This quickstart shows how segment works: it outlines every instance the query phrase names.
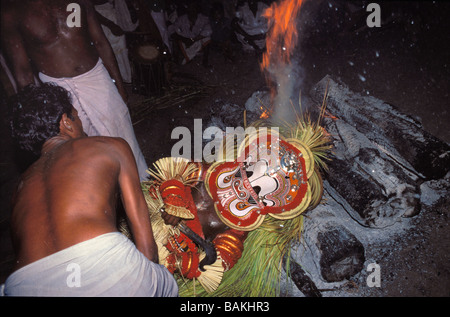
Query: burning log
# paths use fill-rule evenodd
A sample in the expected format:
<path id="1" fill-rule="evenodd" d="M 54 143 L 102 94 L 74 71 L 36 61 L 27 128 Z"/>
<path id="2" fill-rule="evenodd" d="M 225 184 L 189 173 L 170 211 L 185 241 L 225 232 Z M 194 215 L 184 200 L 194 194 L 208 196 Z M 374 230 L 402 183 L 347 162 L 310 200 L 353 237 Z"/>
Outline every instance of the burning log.
<path id="1" fill-rule="evenodd" d="M 304 227 L 301 243 L 293 246 L 290 259 L 302 267 L 302 273 L 295 266 L 290 268 L 299 274 L 294 274 L 290 277 L 305 296 L 316 296 L 322 287 L 328 288 L 330 283 L 335 284 L 347 280 L 362 270 L 365 260 L 365 248 L 360 239 L 364 237 L 364 232 L 367 228 L 359 226 L 356 222 L 352 222 L 344 207 L 329 194 L 330 186 L 326 181 L 323 202 L 316 209 L 309 211 L 305 214 Z"/>
<path id="2" fill-rule="evenodd" d="M 290 277 L 300 291 L 307 297 L 323 297 L 316 285 L 302 268 L 294 259 L 290 258 L 289 261 L 289 269 Z M 283 268 L 287 267 L 286 266 L 287 260 L 286 255 L 283 259 Z"/>
<path id="3" fill-rule="evenodd" d="M 335 282 L 350 278 L 351 277 L 362 270 L 365 259 L 364 252 L 364 248 L 362 244 L 351 232 L 341 225 L 328 225 L 323 231 L 319 232 L 317 237 L 318 247 L 321 252 L 320 263 L 322 277 L 328 282 Z"/>
<path id="4" fill-rule="evenodd" d="M 336 83 L 327 75 L 311 90 L 311 97 L 321 103 L 328 85 L 328 93 L 327 108 L 330 113 L 354 127 L 358 132 L 363 134 L 375 145 L 393 160 L 410 172 L 426 179 L 438 179 L 444 177 L 450 169 L 450 146 L 427 132 L 418 121 L 400 112 L 393 106 L 373 97 L 359 95 L 352 92 L 344 85 Z"/>
<path id="5" fill-rule="evenodd" d="M 362 225 L 379 228 L 391 225 L 401 217 L 416 215 L 420 210 L 420 185 L 417 178 L 410 175 L 409 170 L 405 170 L 402 165 L 393 160 L 354 128 L 341 120 L 334 121 L 328 120 L 327 129 L 334 138 L 335 154 L 328 166 L 329 170 L 326 177 L 331 186 L 350 206 L 348 210 L 352 217 Z"/>
<path id="6" fill-rule="evenodd" d="M 362 225 L 379 228 L 391 225 L 402 217 L 416 216 L 420 211 L 420 185 L 425 179 L 445 176 L 450 168 L 450 147 L 422 129 L 419 123 L 385 103 L 373 97 L 364 97 L 352 92 L 345 86 L 337 83 L 327 76 L 312 89 L 311 96 L 317 102 L 322 101 L 327 90 L 327 109 L 333 117 L 324 118 L 324 123 L 328 132 L 332 135 L 335 147 L 334 156 L 329 164 L 329 173 L 325 176 L 335 193 L 336 199 L 343 201 L 352 217 Z"/>
<path id="7" fill-rule="evenodd" d="M 383 232 L 403 217 L 412 217 L 420 211 L 424 185 L 432 179 L 445 177 L 450 168 L 450 153 L 449 146 L 423 130 L 417 121 L 401 113 L 392 106 L 372 97 L 364 97 L 352 92 L 346 87 L 335 82 L 330 77 L 326 77 L 311 90 L 311 96 L 316 102 L 321 104 L 327 92 L 327 110 L 330 115 L 324 118 L 324 124 L 333 139 L 334 147 L 332 160 L 328 163 L 329 171 L 325 176 L 324 187 L 325 192 L 322 204 L 306 214 L 303 242 L 293 248 L 292 259 L 294 263 L 291 268 L 295 273 L 290 277 L 306 296 L 313 296 L 325 285 L 336 289 L 336 284 L 355 275 L 362 270 L 365 259 L 365 246 L 368 242 L 367 230 L 372 227 L 385 230 L 369 231 L 383 237 Z M 296 267 L 297 263 L 301 266 L 301 271 Z M 431 189 L 429 195 L 436 194 Z"/>
<path id="8" fill-rule="evenodd" d="M 271 104 L 270 95 L 267 91 L 255 91 L 252 96 L 246 101 L 245 106 L 246 111 L 252 113 L 257 114 L 260 116 L 256 119 L 266 119 L 269 117 L 270 113 Z"/>

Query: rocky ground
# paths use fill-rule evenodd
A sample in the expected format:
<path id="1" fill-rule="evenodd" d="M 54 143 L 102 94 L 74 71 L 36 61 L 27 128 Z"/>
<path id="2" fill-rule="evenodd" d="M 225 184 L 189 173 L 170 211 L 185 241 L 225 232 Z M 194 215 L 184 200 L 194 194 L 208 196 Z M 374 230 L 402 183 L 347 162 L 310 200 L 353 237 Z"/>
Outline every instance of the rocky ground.
<path id="1" fill-rule="evenodd" d="M 343 82 L 354 92 L 373 96 L 393 105 L 402 111 L 422 121 L 424 129 L 448 143 L 450 139 L 448 124 L 450 120 L 448 98 L 450 73 L 448 39 L 450 5 L 445 2 L 380 2 L 383 20 L 381 27 L 370 29 L 354 15 L 349 15 L 337 1 L 320 1 L 318 6 L 306 3 L 302 15 L 304 27 L 301 32 L 301 40 L 296 58 L 301 68 L 300 88 L 306 101 L 311 87 L 327 75 Z M 339 290 L 328 290 L 323 292 L 324 296 L 450 296 L 450 255 L 448 195 L 443 195 L 432 208 L 424 208 L 419 215 L 409 219 L 406 225 L 388 241 L 380 239 L 374 240 L 366 251 L 366 258 L 375 260 L 381 266 L 381 288 L 368 288 L 365 279 L 368 272 L 362 272 Z M 149 165 L 160 157 L 168 156 L 176 141 L 170 137 L 174 127 L 183 126 L 192 130 L 195 118 L 208 122 L 214 114 L 224 115 L 223 109 L 243 112 L 245 103 L 256 90 L 267 90 L 266 81 L 259 67 L 258 57 L 252 54 L 237 54 L 234 62 L 228 61 L 218 51 L 212 51 L 210 57 L 210 68 L 201 66 L 201 59 L 195 59 L 187 65 L 173 67 L 172 83 L 189 91 L 199 92 L 195 98 L 186 99 L 158 109 L 154 107 L 141 117 L 134 117 L 136 134 Z M 8 236 L 8 223 L 9 211 L 7 202 L 11 194 L 11 187 L 18 174 L 13 161 L 6 127 L 2 125 L 2 147 L 0 164 L 1 174 L 1 217 L 0 221 L 1 245 L 0 255 L 1 281 L 5 278 L 13 258 Z M 131 93 L 130 109 L 147 98 Z M 233 126 L 241 126 L 243 122 L 235 122 Z"/>

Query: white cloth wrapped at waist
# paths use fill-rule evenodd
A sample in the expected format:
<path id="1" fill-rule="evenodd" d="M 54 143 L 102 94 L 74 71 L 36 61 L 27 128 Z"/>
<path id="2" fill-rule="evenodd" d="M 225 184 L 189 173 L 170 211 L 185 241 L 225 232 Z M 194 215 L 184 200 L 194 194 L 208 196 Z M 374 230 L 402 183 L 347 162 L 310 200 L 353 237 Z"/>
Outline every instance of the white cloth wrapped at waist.
<path id="1" fill-rule="evenodd" d="M 127 141 L 131 148 L 135 157 L 141 181 L 147 180 L 148 176 L 146 171 L 148 167 L 135 136 L 128 108 L 124 102 L 112 80 L 101 59 L 99 59 L 95 67 L 83 74 L 73 77 L 54 78 L 39 72 L 39 77 L 42 82 L 52 82 L 64 88 L 69 91 L 72 97 L 73 106 L 77 109 L 85 133 L 89 136 L 101 136 L 120 137 Z"/>
<path id="2" fill-rule="evenodd" d="M 5 282 L 3 290 L 5 296 L 82 296 L 86 297 L 95 296 L 152 296 L 157 297 L 178 296 L 178 287 L 172 275 L 164 266 L 152 262 L 143 255 L 128 238 L 118 232 L 111 232 L 77 244 L 27 265 L 12 273 Z"/>

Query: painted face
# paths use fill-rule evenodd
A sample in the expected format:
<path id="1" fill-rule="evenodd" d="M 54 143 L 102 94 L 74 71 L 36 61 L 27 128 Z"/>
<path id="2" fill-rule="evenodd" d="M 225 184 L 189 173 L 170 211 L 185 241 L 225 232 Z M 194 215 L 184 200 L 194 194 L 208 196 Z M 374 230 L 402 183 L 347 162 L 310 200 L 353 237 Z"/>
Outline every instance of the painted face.
<path id="1" fill-rule="evenodd" d="M 259 225 L 267 214 L 275 215 L 287 212 L 291 213 L 299 206 L 308 190 L 306 165 L 302 152 L 296 147 L 277 137 L 253 138 L 247 147 L 240 150 L 241 154 L 237 160 L 232 162 L 217 163 L 211 167 L 207 178 L 210 194 L 215 201 L 217 213 L 227 225 L 242 230 L 251 230 Z"/>

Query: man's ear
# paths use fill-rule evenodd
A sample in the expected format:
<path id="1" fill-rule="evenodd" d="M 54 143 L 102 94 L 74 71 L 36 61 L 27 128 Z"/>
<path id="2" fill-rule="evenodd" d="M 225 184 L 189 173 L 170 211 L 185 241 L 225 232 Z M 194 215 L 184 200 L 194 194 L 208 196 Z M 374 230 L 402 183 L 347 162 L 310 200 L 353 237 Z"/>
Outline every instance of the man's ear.
<path id="1" fill-rule="evenodd" d="M 66 113 L 64 113 L 60 121 L 60 132 L 65 132 L 69 134 L 72 132 L 73 132 L 73 121 L 68 117 Z"/>

